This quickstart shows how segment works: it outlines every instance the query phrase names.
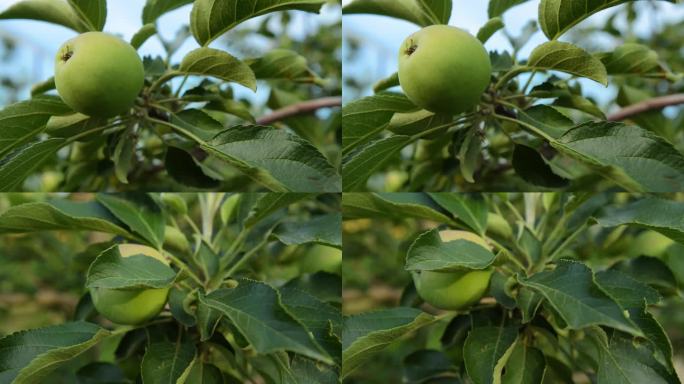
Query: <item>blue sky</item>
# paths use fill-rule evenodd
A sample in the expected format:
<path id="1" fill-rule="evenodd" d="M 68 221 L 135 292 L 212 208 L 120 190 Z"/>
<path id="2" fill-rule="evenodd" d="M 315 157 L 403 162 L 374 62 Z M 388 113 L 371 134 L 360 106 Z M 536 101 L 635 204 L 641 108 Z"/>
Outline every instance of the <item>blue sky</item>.
<path id="1" fill-rule="evenodd" d="M 404 38 L 421 28 L 411 23 L 387 17 L 368 15 L 344 15 L 343 20 L 343 32 L 345 37 L 353 36 L 361 38 L 364 42 L 363 58 L 358 66 L 345 63 L 344 74 L 358 76 L 366 80 L 370 84 L 396 71 L 396 58 L 398 50 Z M 487 20 L 487 0 L 454 0 L 452 16 L 449 24 L 464 28 L 474 35 Z M 648 34 L 661 23 L 667 20 L 676 20 L 680 21 L 684 19 L 684 7 L 657 1 L 662 11 L 656 14 L 648 13 L 639 17 L 637 32 L 641 34 Z M 519 35 L 524 25 L 536 18 L 539 0 L 533 0 L 511 9 L 504 16 L 505 29 L 514 36 Z M 604 100 L 616 90 L 606 89 L 594 82 L 582 80 L 582 84 L 590 95 Z M 499 31 L 485 44 L 488 50 L 498 50 L 511 49 L 503 33 Z M 521 52 L 522 57 L 526 57 L 533 48 L 547 40 L 542 33 L 538 31 Z M 604 22 L 606 18 L 613 11 L 607 10 L 591 17 L 579 25 L 599 24 Z M 597 40 L 589 42 L 578 43 L 589 49 L 604 42 Z M 343 4 L 348 4 L 352 0 L 343 0 Z M 609 50 L 611 46 L 604 46 L 603 49 Z M 370 94 L 370 89 L 365 92 Z"/>
<path id="2" fill-rule="evenodd" d="M 53 59 L 60 45 L 65 41 L 77 35 L 76 31 L 52 24 L 28 20 L 0 20 L 0 36 L 8 35 L 18 39 L 20 48 L 19 56 L 10 67 L 0 68 L 1 73 L 10 72 L 18 78 L 34 83 L 48 78 L 53 75 Z M 142 27 L 141 16 L 145 0 L 109 0 L 107 22 L 104 31 L 119 35 L 128 41 Z M 331 23 L 339 19 L 341 13 L 339 7 L 325 6 L 321 15 L 299 12 L 294 12 L 292 27 L 287 33 L 295 38 L 314 32 L 318 22 Z M 191 4 L 166 14 L 159 19 L 158 26 L 161 36 L 170 40 L 182 25 L 188 25 Z M 140 55 L 160 55 L 164 52 L 158 39 L 152 37 L 139 50 Z M 182 56 L 199 45 L 190 37 L 174 56 L 174 62 L 178 62 Z M 20 0 L 0 0 L 0 12 L 5 9 Z M 249 90 L 239 89 L 240 96 L 254 98 Z M 255 99 L 262 101 L 268 96 L 268 92 L 259 92 Z M 24 99 L 29 97 L 29 89 L 24 89 L 20 98 Z M 263 44 L 259 49 L 265 51 L 271 47 Z M 214 45 L 225 47 L 219 39 Z M 249 21 L 256 24 L 259 18 Z"/>

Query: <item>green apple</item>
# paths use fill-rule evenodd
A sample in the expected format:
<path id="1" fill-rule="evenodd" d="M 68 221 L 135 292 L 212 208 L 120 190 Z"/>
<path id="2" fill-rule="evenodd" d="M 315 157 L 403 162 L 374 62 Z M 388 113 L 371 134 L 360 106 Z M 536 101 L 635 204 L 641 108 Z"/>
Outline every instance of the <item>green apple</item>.
<path id="1" fill-rule="evenodd" d="M 132 106 L 144 83 L 144 70 L 142 62 L 136 51 L 131 45 L 115 36 L 101 32 L 87 32 L 65 42 L 58 51 L 55 61 L 55 83 L 58 93 L 66 104 L 76 111 L 89 116 L 104 117 L 110 117 L 125 112 Z"/>
<path id="2" fill-rule="evenodd" d="M 342 250 L 332 247 L 316 244 L 309 249 L 302 260 L 301 269 L 303 273 L 314 273 L 320 271 L 339 274 L 341 272 L 342 258 Z"/>
<path id="3" fill-rule="evenodd" d="M 169 288 L 146 288 L 124 289 L 98 288 L 91 288 L 90 293 L 95 307 L 100 314 L 115 323 L 133 325 L 144 323 L 159 314 L 167 301 Z M 135 244 L 122 244 L 117 247 L 122 258 L 137 255 L 142 255 L 154 258 L 168 265 L 168 261 L 155 249 L 147 246 Z"/>
<path id="4" fill-rule="evenodd" d="M 467 308 L 478 302 L 487 290 L 493 270 L 489 268 L 484 270 L 477 270 L 465 269 L 454 271 L 421 271 L 415 283 L 417 291 L 421 298 L 434 307 L 447 310 L 459 310 Z M 439 232 L 443 242 L 459 240 L 471 241 L 489 249 L 491 248 L 484 239 L 474 233 L 463 231 L 448 230 Z"/>
<path id="5" fill-rule="evenodd" d="M 462 29 L 445 25 L 433 25 L 425 28 L 409 36 L 401 46 L 399 54 L 399 78 L 400 84 L 407 97 L 419 107 L 434 112 L 455 115 L 473 108 L 478 102 L 490 82 L 491 72 L 491 64 L 488 53 L 480 41 Z"/>

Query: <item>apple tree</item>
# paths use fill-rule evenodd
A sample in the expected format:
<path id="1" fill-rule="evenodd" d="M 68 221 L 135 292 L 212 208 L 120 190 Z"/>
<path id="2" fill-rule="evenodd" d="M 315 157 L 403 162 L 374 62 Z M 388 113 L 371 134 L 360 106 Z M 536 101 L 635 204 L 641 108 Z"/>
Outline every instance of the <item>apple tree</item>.
<path id="1" fill-rule="evenodd" d="M 638 32 L 638 26 L 676 7 L 679 1 L 608 1 L 540 0 L 536 16 L 517 34 L 504 25 L 509 11 L 521 5 L 530 6 L 530 0 L 489 0 L 487 22 L 473 35 L 449 25 L 451 14 L 471 5 L 467 2 L 408 0 L 351 0 L 343 7 L 344 19 L 367 13 L 414 23 L 420 30 L 407 37 L 396 56 L 399 71 L 384 79 L 373 79 L 372 95 L 348 100 L 343 108 L 343 178 L 345 191 L 532 191 L 562 189 L 649 191 L 672 192 L 684 189 L 684 139 L 682 132 L 684 117 L 684 79 L 681 54 L 684 43 L 680 19 L 661 24 L 651 22 L 648 36 Z M 360 32 L 345 43 L 351 52 L 349 60 L 362 60 L 365 40 Z M 495 34 L 505 36 L 509 49 L 488 51 L 488 58 L 482 58 L 482 47 Z M 351 94 L 365 94 L 367 82 L 351 79 L 344 81 Z M 542 36 L 543 43 L 530 47 L 530 39 Z"/>
<path id="2" fill-rule="evenodd" d="M 459 194 L 447 193 L 345 193 L 342 200 L 345 265 L 343 276 L 344 312 L 342 374 L 345 383 L 522 383 L 529 384 L 600 383 L 680 383 L 684 354 L 682 289 L 684 285 L 684 227 L 680 219 L 684 213 L 684 198 L 681 194 L 648 196 L 628 193 L 536 193 Z"/>
<path id="3" fill-rule="evenodd" d="M 49 191 L 221 190 L 256 191 L 340 192 L 339 150 L 341 76 L 340 49 L 341 21 L 319 20 L 315 16 L 325 7 L 330 15 L 340 11 L 339 0 L 274 0 L 260 1 L 228 0 L 147 0 L 143 5 L 141 27 L 128 42 L 121 39 L 112 31 L 102 32 L 107 18 L 107 0 L 22 0 L 0 12 L 0 19 L 28 19 L 52 23 L 74 30 L 78 35 L 55 49 L 55 75 L 33 86 L 30 99 L 5 106 L 0 112 L 0 191 L 36 190 Z M 158 33 L 159 19 L 167 13 L 187 5 L 188 25 L 180 25 L 175 37 L 168 40 Z M 308 24 L 316 28 L 303 37 L 288 36 L 294 25 L 292 13 L 317 19 Z M 151 39 L 160 39 L 164 55 L 139 57 L 138 49 Z M 196 46 L 188 52 L 179 50 L 191 39 Z M 253 47 L 256 38 L 263 44 Z"/>
<path id="4" fill-rule="evenodd" d="M 67 320 L 35 328 L 21 329 L 21 310 L 0 313 L 0 353 L 0 383 L 82 383 L 89 382 L 134 383 L 337 383 L 341 366 L 341 215 L 339 194 L 272 193 L 158 194 L 133 193 L 129 194 L 85 194 L 32 196 L 30 201 L 13 201 L 0 215 L 0 238 L 4 255 L 22 254 L 27 259 L 25 244 L 38 242 L 44 232 L 87 233 L 86 241 L 63 243 L 60 254 L 71 253 L 58 269 L 72 281 L 79 280 L 78 300 L 65 311 Z M 46 247 L 40 259 L 50 260 L 57 248 Z M 58 285 L 38 289 L 62 290 Z M 46 319 L 40 312 L 33 317 Z"/>

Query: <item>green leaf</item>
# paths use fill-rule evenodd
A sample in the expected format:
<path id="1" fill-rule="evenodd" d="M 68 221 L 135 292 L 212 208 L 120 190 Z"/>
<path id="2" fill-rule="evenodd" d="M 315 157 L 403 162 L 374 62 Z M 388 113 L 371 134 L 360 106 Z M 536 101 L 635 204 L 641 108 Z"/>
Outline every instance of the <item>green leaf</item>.
<path id="1" fill-rule="evenodd" d="M 204 297 L 200 297 L 201 303 L 214 309 L 227 317 L 258 353 L 266 354 L 281 351 L 289 351 L 301 354 L 326 363 L 331 364 L 333 360 L 315 342 L 312 336 L 281 304 L 280 294 L 274 289 L 265 283 L 244 279 L 240 279 L 237 288 L 225 288 L 217 290 Z"/>
<path id="2" fill-rule="evenodd" d="M 324 302 L 304 291 L 293 288 L 282 288 L 280 291 L 282 304 L 292 316 L 305 326 L 308 331 L 312 333 L 316 343 L 322 347 L 337 363 L 337 365 L 341 365 L 341 343 L 342 321 L 341 311 L 333 305 Z"/>
<path id="3" fill-rule="evenodd" d="M 134 288 L 165 288 L 169 287 L 176 277 L 176 273 L 171 268 L 155 258 L 140 254 L 122 258 L 117 245 L 115 245 L 101 253 L 93 262 L 90 266 L 88 271 L 86 285 L 87 288 L 109 288 L 113 289 Z"/>
<path id="4" fill-rule="evenodd" d="M 638 328 L 630 319 L 626 317 L 622 309 L 614 300 L 598 289 L 595 283 L 592 271 L 582 263 L 561 260 L 553 271 L 540 272 L 526 279 L 519 279 L 522 285 L 533 289 L 542 295 L 546 300 L 558 313 L 571 329 L 580 329 L 594 325 L 601 325 L 617 329 L 638 336 L 644 336 Z"/>
<path id="5" fill-rule="evenodd" d="M 542 0 L 539 6 L 539 12 L 538 19 L 541 27 L 547 37 L 552 40 L 557 39 L 575 25 L 592 15 L 605 9 L 632 1 L 633 0 Z"/>
<path id="6" fill-rule="evenodd" d="M 422 234 L 412 243 L 407 253 L 405 269 L 409 271 L 434 270 L 441 271 L 451 270 L 470 269 L 482 270 L 487 268 L 493 263 L 496 256 L 488 249 L 477 243 L 465 239 L 443 242 L 438 229 L 433 229 Z"/>
<path id="7" fill-rule="evenodd" d="M 660 137 L 639 127 L 620 123 L 598 122 L 589 122 L 571 129 L 557 141 L 550 143 L 558 150 L 568 155 L 591 165 L 597 166 L 604 175 L 625 188 L 631 190 L 657 192 L 672 192 L 684 189 L 684 156 L 669 143 Z M 608 172 L 606 167 L 612 167 Z"/>
<path id="8" fill-rule="evenodd" d="M 465 180 L 470 183 L 475 183 L 474 175 L 479 166 L 482 152 L 482 143 L 477 128 L 473 127 L 468 130 L 462 143 L 461 144 L 458 155 L 459 167 L 462 175 Z"/>
<path id="9" fill-rule="evenodd" d="M 487 21 L 479 30 L 476 36 L 483 44 L 487 42 L 492 35 L 498 31 L 504 28 L 503 20 L 499 17 L 494 17 Z"/>
<path id="10" fill-rule="evenodd" d="M 294 288 L 311 293 L 322 301 L 329 303 L 341 304 L 342 300 L 342 284 L 341 277 L 336 274 L 325 272 L 319 272 L 312 274 L 302 275 L 287 282 L 282 288 Z"/>
<path id="11" fill-rule="evenodd" d="M 438 114 L 425 110 L 420 110 L 418 111 L 405 113 L 397 112 L 393 115 L 387 127 L 388 130 L 398 135 L 412 136 L 423 132 L 427 130 L 441 126 L 445 126 L 453 121 L 453 116 L 446 114 Z M 435 136 L 441 135 L 436 131 Z M 426 135 L 425 139 L 430 139 L 430 137 Z"/>
<path id="12" fill-rule="evenodd" d="M 221 182 L 204 173 L 204 171 L 197 160 L 189 153 L 184 150 L 169 145 L 166 152 L 164 164 L 169 176 L 177 182 L 183 185 L 195 188 L 205 189 L 218 188 Z"/>
<path id="13" fill-rule="evenodd" d="M 327 0 L 195 0 L 190 18 L 190 25 L 192 33 L 196 40 L 201 46 L 205 46 L 223 34 L 246 20 L 272 12 L 295 10 L 317 13 Z"/>
<path id="14" fill-rule="evenodd" d="M 465 341 L 463 349 L 464 361 L 468 376 L 472 379 L 475 384 L 484 384 L 493 383 L 500 373 L 496 374 L 496 369 L 499 362 L 510 348 L 513 347 L 518 335 L 518 330 L 516 326 L 500 327 L 489 327 L 483 327 L 473 328 Z"/>
<path id="15" fill-rule="evenodd" d="M 8 208 L 0 217 L 0 233 L 18 233 L 51 230 L 80 230 L 109 233 L 129 238 L 133 238 L 132 234 L 122 227 L 122 223 L 104 207 L 95 201 L 81 202 L 76 202 L 64 199 L 59 199 L 46 202 L 28 203 Z"/>
<path id="16" fill-rule="evenodd" d="M 98 194 L 96 200 L 104 206 L 115 216 L 122 222 L 126 224 L 131 230 L 139 235 L 157 249 L 161 249 L 164 241 L 165 221 L 165 217 L 164 213 L 154 200 L 151 199 L 148 195 L 142 194 L 118 195 Z"/>
<path id="17" fill-rule="evenodd" d="M 369 141 L 387 127 L 395 112 L 402 112 L 415 111 L 416 107 L 408 99 L 405 95 L 396 93 L 385 92 L 353 101 L 342 107 L 342 118 L 344 127 L 343 134 L 343 152 L 346 153 L 356 147 Z"/>
<path id="18" fill-rule="evenodd" d="M 0 158 L 4 156 L 13 149 L 27 143 L 35 140 L 37 136 L 45 130 L 47 122 L 52 115 L 65 115 L 72 112 L 70 108 L 64 104 L 59 97 L 51 96 L 40 96 L 35 98 L 10 105 L 4 108 L 0 113 L 0 127 L 2 127 L 2 136 L 0 136 Z"/>
<path id="19" fill-rule="evenodd" d="M 620 45 L 610 52 L 599 54 L 599 58 L 604 64 L 609 75 L 661 75 L 665 72 L 661 66 L 658 55 L 655 51 L 644 45 L 632 43 L 626 43 Z"/>
<path id="20" fill-rule="evenodd" d="M 526 66 L 536 70 L 555 70 L 586 78 L 591 79 L 605 86 L 608 86 L 608 81 L 606 69 L 602 62 L 597 58 L 579 47 L 569 43 L 554 41 L 550 41 L 537 46 L 531 53 Z"/>
<path id="21" fill-rule="evenodd" d="M 449 0 L 416 0 L 420 8 L 429 19 L 433 21 L 434 24 L 441 24 L 448 25 L 451 17 L 452 12 L 453 2 Z"/>
<path id="22" fill-rule="evenodd" d="M 256 181 L 274 191 L 313 192 L 339 192 L 341 188 L 341 179 L 337 171 L 321 153 L 318 149 L 303 139 L 284 130 L 271 127 L 259 126 L 238 126 L 225 130 L 202 147 L 205 151 L 234 166 Z"/>
<path id="23" fill-rule="evenodd" d="M 143 24 L 148 24 L 153 23 L 162 15 L 173 10 L 193 2 L 193 0 L 147 0 L 142 13 L 142 20 Z"/>
<path id="24" fill-rule="evenodd" d="M 43 81 L 35 84 L 31 87 L 31 97 L 36 99 L 36 96 L 42 95 L 51 90 L 56 89 L 55 81 L 53 76 Z"/>
<path id="25" fill-rule="evenodd" d="M 308 66 L 306 58 L 294 51 L 283 49 L 275 49 L 268 52 L 262 57 L 246 61 L 254 73 L 257 79 L 271 80 L 278 79 L 283 79 L 298 82 L 310 83 L 315 81 L 318 77 Z"/>
<path id="26" fill-rule="evenodd" d="M 106 0 L 68 0 L 69 3 L 82 22 L 87 26 L 89 31 L 102 31 L 106 22 L 107 14 L 107 9 Z"/>
<path id="27" fill-rule="evenodd" d="M 546 188 L 560 188 L 568 186 L 569 181 L 554 173 L 552 169 L 539 152 L 525 145 L 516 145 L 514 149 L 512 160 L 512 164 L 515 171 L 522 179 L 534 186 L 538 186 Z"/>
<path id="28" fill-rule="evenodd" d="M 0 19 L 27 19 L 47 22 L 64 26 L 78 32 L 87 32 L 88 28 L 82 23 L 78 16 L 70 6 L 64 0 L 23 0 L 12 5 L 4 11 L 0 13 Z"/>
<path id="29" fill-rule="evenodd" d="M 34 172 L 46 161 L 56 155 L 57 151 L 64 145 L 65 139 L 55 138 L 29 144 L 19 149 L 0 161 L 0 192 L 14 191 L 21 190 L 22 184 L 26 178 Z"/>
<path id="30" fill-rule="evenodd" d="M 595 281 L 598 286 L 619 304 L 622 308 L 627 309 L 637 308 L 641 309 L 644 305 L 655 305 L 663 299 L 657 291 L 646 284 L 623 273 L 618 270 L 611 269 L 595 273 Z"/>
<path id="31" fill-rule="evenodd" d="M 42 383 L 51 372 L 68 363 L 104 339 L 110 336 L 110 332 L 93 323 L 80 321 L 66 323 L 59 325 L 19 332 L 10 335 L 0 339 L 0 383 Z"/>
<path id="32" fill-rule="evenodd" d="M 668 200 L 656 198 L 643 198 L 625 205 L 607 207 L 596 219 L 599 224 L 605 227 L 613 227 L 623 225 L 629 225 L 654 230 L 681 243 L 684 243 L 684 223 L 681 219 L 684 215 L 684 203 L 677 201 Z"/>
<path id="33" fill-rule="evenodd" d="M 442 351 L 427 349 L 419 349 L 405 357 L 403 361 L 404 377 L 404 382 L 411 383 L 434 383 L 435 381 L 430 379 L 436 378 L 438 383 L 441 376 L 456 375 L 456 372 L 453 366 L 452 358 Z"/>
<path id="34" fill-rule="evenodd" d="M 343 14 L 375 14 L 405 20 L 423 27 L 439 23 L 432 20 L 430 15 L 426 13 L 417 0 L 354 0 L 343 8 Z"/>
<path id="35" fill-rule="evenodd" d="M 311 217 L 304 221 L 295 221 L 282 223 L 272 234 L 285 244 L 290 245 L 296 245 L 310 243 L 316 243 L 338 248 L 342 248 L 342 219 L 340 213 L 330 213 L 332 214 L 319 215 Z"/>
<path id="36" fill-rule="evenodd" d="M 398 72 L 394 72 L 394 73 L 387 77 L 376 82 L 373 86 L 373 93 L 379 93 L 388 89 L 394 87 L 400 86 Z"/>
<path id="37" fill-rule="evenodd" d="M 546 367 L 546 363 L 544 355 L 539 349 L 527 346 L 523 343 L 516 343 L 506 365 L 505 374 L 502 378 L 502 384 L 533 384 L 542 383 Z"/>
<path id="38" fill-rule="evenodd" d="M 392 159 L 394 155 L 411 142 L 411 138 L 407 136 L 392 136 L 387 138 L 378 140 L 369 144 L 345 158 L 342 171 L 344 183 L 344 190 L 352 192 L 365 190 L 367 179 Z"/>
<path id="39" fill-rule="evenodd" d="M 488 6 L 488 14 L 489 18 L 493 18 L 498 17 L 502 15 L 509 9 L 513 7 L 529 1 L 530 0 L 490 0 Z"/>
<path id="40" fill-rule="evenodd" d="M 612 337 L 608 344 L 601 339 L 594 338 L 599 341 L 594 343 L 599 349 L 599 358 L 597 376 L 598 382 L 628 384 L 651 383 L 673 384 L 680 383 L 675 374 L 669 371 L 654 358 L 652 350 L 645 345 L 616 333 Z"/>
<path id="41" fill-rule="evenodd" d="M 152 23 L 144 25 L 135 33 L 131 39 L 131 44 L 136 50 L 146 42 L 149 38 L 157 33 L 156 25 Z"/>
<path id="42" fill-rule="evenodd" d="M 180 65 L 179 70 L 180 74 L 188 74 L 204 76 L 212 76 L 228 82 L 235 82 L 255 91 L 257 87 L 255 75 L 251 68 L 246 64 L 226 52 L 216 49 L 203 47 L 194 50 L 185 55 Z"/>
<path id="43" fill-rule="evenodd" d="M 174 383 L 178 382 L 186 370 L 191 366 L 196 354 L 196 349 L 193 341 L 187 340 L 188 341 L 164 342 L 153 342 L 147 347 L 140 366 L 140 371 L 142 379 L 145 383 L 153 384 Z"/>
<path id="44" fill-rule="evenodd" d="M 383 218 L 401 220 L 408 218 L 426 219 L 442 223 L 457 224 L 449 216 L 447 212 L 431 198 L 426 193 L 344 193 L 342 197 L 342 209 L 345 219 L 374 218 Z"/>
<path id="45" fill-rule="evenodd" d="M 244 227 L 249 228 L 254 226 L 270 215 L 299 201 L 311 196 L 310 194 L 300 193 L 257 193 L 258 198 L 254 204 L 250 209 L 248 214 L 243 222 Z"/>
<path id="46" fill-rule="evenodd" d="M 612 266 L 610 270 L 616 270 L 631 277 L 636 280 L 647 284 L 656 289 L 663 294 L 669 296 L 678 294 L 678 284 L 675 276 L 673 272 L 665 262 L 659 258 L 646 256 L 639 256 L 620 261 Z"/>
<path id="47" fill-rule="evenodd" d="M 481 195 L 454 194 L 450 193 L 431 193 L 430 196 L 433 200 L 460 220 L 477 233 L 481 235 L 485 233 L 487 227 L 488 213 L 487 205 Z"/>
<path id="48" fill-rule="evenodd" d="M 574 121 L 572 120 L 552 106 L 542 104 L 533 106 L 525 110 L 519 112 L 519 119 L 540 129 L 550 136 L 554 138 L 560 137 L 575 125 Z"/>
<path id="49" fill-rule="evenodd" d="M 115 167 L 115 175 L 120 182 L 124 184 L 128 184 L 128 174 L 132 171 L 136 147 L 136 138 L 130 130 L 128 130 L 123 132 L 118 136 L 115 148 L 111 155 L 111 159 L 114 163 Z"/>
<path id="50" fill-rule="evenodd" d="M 432 316 L 415 308 L 401 307 L 394 308 L 345 317 L 342 334 L 342 350 L 343 362 L 341 375 L 343 379 L 363 364 L 372 361 L 372 357 L 403 336 L 430 324 L 437 320 Z"/>

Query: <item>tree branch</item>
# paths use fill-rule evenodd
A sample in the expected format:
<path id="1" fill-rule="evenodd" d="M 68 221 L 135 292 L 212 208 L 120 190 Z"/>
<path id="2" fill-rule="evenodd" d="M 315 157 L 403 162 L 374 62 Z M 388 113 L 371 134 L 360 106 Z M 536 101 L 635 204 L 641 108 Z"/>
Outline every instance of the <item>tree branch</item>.
<path id="1" fill-rule="evenodd" d="M 671 106 L 684 104 L 684 94 L 675 94 L 673 95 L 659 97 L 647 100 L 631 105 L 620 110 L 615 113 L 608 116 L 607 121 L 621 121 L 638 114 Z"/>
<path id="2" fill-rule="evenodd" d="M 342 103 L 341 97 L 327 97 L 303 102 L 291 105 L 274 111 L 270 114 L 257 119 L 257 124 L 262 125 L 267 125 L 284 119 L 290 117 L 302 114 L 311 113 L 323 108 L 340 107 Z"/>

